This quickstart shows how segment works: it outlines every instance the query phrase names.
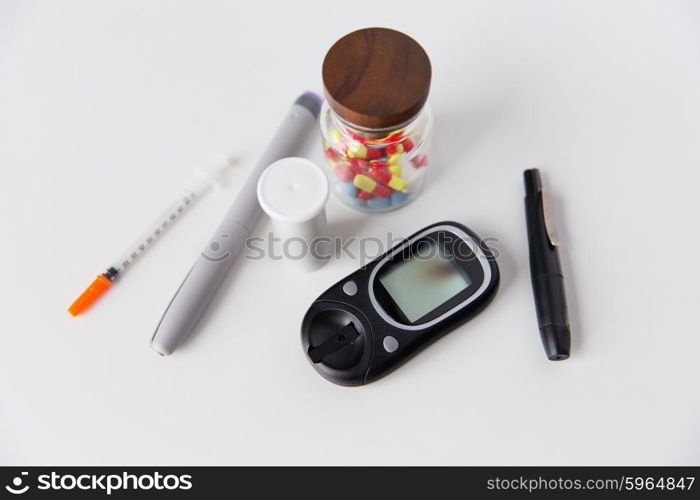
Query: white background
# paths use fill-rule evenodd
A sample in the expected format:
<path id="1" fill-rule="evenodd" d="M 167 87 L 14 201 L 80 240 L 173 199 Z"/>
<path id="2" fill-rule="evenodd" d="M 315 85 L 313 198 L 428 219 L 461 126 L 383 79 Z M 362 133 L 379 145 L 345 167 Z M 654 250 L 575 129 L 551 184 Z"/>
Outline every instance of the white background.
<path id="1" fill-rule="evenodd" d="M 415 1 L 289 2 L 135 1 L 7 2 L 0 2 L 0 184 L 2 277 L 0 288 L 0 463 L 14 464 L 700 464 L 699 259 L 700 8 L 693 2 L 530 1 L 438 2 Z M 413 35 L 428 50 L 434 69 L 431 102 L 436 120 L 430 183 L 418 201 L 393 213 L 367 216 L 330 201 L 327 212 L 333 233 L 342 236 L 406 235 L 437 220 L 454 219 L 499 242 L 502 287 L 493 304 L 480 315 L 389 376 L 365 388 L 338 388 L 316 374 L 301 351 L 298 329 L 305 310 L 319 293 L 359 265 L 347 257 L 311 275 L 298 275 L 278 261 L 246 262 L 235 267 L 195 336 L 170 358 L 160 358 L 147 344 L 168 301 L 208 239 L 296 95 L 307 88 L 320 90 L 320 65 L 326 49 L 345 32 L 372 25 L 391 26 Z M 556 198 L 574 336 L 572 359 L 559 363 L 547 362 L 538 336 L 530 288 L 523 206 L 522 169 L 538 165 Z M 202 199 L 89 313 L 71 319 L 65 308 L 184 184 L 196 163 L 232 149 L 241 158 L 225 191 Z M 316 143 L 308 154 L 321 161 Z"/>

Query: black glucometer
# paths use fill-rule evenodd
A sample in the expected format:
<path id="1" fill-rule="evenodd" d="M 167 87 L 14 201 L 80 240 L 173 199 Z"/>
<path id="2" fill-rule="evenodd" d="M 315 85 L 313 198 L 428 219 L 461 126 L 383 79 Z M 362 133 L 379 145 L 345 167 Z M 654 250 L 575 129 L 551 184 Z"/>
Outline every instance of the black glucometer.
<path id="1" fill-rule="evenodd" d="M 435 341 L 478 314 L 493 298 L 498 288 L 499 272 L 493 253 L 477 235 L 463 225 L 453 222 L 439 222 L 423 229 L 402 241 L 379 257 L 335 284 L 314 301 L 303 319 L 301 330 L 302 345 L 309 361 L 322 376 L 337 384 L 351 386 L 367 384 L 387 374 Z"/>

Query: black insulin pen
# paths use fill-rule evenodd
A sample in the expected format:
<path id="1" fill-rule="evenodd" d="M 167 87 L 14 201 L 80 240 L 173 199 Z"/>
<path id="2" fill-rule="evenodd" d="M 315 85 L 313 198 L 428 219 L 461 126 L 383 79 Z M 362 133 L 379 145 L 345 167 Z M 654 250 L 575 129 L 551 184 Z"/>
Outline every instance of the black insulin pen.
<path id="1" fill-rule="evenodd" d="M 552 223 L 551 208 L 546 191 L 543 192 L 539 169 L 529 169 L 524 172 L 524 178 L 526 194 L 525 205 L 529 250 L 530 270 L 537 317 L 541 337 L 547 357 L 554 361 L 569 359 L 571 338 L 563 276 L 558 253 L 559 240 Z"/>

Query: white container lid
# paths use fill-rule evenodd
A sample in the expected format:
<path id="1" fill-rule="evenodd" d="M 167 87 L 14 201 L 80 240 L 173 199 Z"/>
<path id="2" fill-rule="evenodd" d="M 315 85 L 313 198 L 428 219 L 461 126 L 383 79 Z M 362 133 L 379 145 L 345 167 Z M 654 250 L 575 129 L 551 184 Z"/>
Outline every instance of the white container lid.
<path id="1" fill-rule="evenodd" d="M 313 219 L 325 210 L 329 194 L 329 186 L 327 178 L 322 169 L 310 160 L 299 157 L 287 157 L 273 163 L 262 173 L 257 186 L 257 193 L 259 202 L 263 210 L 274 220 L 290 223 L 303 223 Z"/>

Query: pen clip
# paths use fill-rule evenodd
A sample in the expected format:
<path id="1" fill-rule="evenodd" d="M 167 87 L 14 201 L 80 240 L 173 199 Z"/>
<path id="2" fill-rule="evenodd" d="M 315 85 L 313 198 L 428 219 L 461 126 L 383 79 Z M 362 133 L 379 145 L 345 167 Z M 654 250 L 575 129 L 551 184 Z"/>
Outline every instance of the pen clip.
<path id="1" fill-rule="evenodd" d="M 543 214 L 545 230 L 550 243 L 552 246 L 556 247 L 560 246 L 560 240 L 555 228 L 552 205 L 552 197 L 548 190 L 541 188 L 540 193 L 541 197 Z"/>

